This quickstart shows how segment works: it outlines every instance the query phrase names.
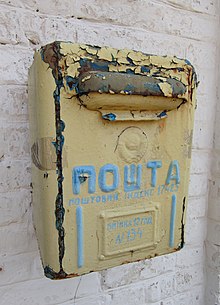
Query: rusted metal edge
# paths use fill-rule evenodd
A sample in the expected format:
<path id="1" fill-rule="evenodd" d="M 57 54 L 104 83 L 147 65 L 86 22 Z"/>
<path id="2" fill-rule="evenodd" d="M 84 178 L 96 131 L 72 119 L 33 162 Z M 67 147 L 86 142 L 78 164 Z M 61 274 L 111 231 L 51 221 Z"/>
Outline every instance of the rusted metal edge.
<path id="1" fill-rule="evenodd" d="M 73 273 L 67 274 L 63 272 L 55 272 L 50 266 L 46 266 L 44 269 L 45 276 L 48 278 L 55 280 L 57 279 L 58 280 L 72 277 L 76 277 L 80 275 L 76 273 Z"/>
<path id="2" fill-rule="evenodd" d="M 55 147 L 57 156 L 56 160 L 57 174 L 58 190 L 55 203 L 55 213 L 56 221 L 55 225 L 58 232 L 59 261 L 60 271 L 56 274 L 50 267 L 45 267 L 45 275 L 51 278 L 65 278 L 67 275 L 63 269 L 62 262 L 64 256 L 65 250 L 65 242 L 64 244 L 65 231 L 63 225 L 64 220 L 65 210 L 63 202 L 63 184 L 64 176 L 63 178 L 62 156 L 64 140 L 63 132 L 65 128 L 65 125 L 61 118 L 60 90 L 63 86 L 63 78 L 62 74 L 58 65 L 59 60 L 61 56 L 59 50 L 59 43 L 54 42 L 54 43 L 46 46 L 41 49 L 41 53 L 42 59 L 46 64 L 47 62 L 52 70 L 52 73 L 55 81 L 56 87 L 53 93 L 54 102 L 55 108 L 55 119 L 56 135 L 56 139 L 53 143 Z"/>
<path id="3" fill-rule="evenodd" d="M 185 241 L 185 220 L 184 220 L 186 209 L 186 197 L 184 197 L 183 200 L 182 211 L 181 226 L 181 242 L 179 246 L 179 249 L 182 249 L 184 247 Z"/>

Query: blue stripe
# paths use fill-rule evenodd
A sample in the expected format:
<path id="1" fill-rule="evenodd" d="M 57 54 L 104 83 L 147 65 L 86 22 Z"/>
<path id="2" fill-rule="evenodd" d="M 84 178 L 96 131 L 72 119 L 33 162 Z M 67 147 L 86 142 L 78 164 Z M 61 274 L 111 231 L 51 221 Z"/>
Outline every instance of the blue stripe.
<path id="1" fill-rule="evenodd" d="M 78 268 L 81 268 L 84 264 L 84 250 L 83 243 L 84 245 L 83 234 L 83 211 L 81 206 L 78 206 L 76 209 L 76 215 L 77 233 L 77 250 L 78 258 L 77 260 Z"/>
<path id="2" fill-rule="evenodd" d="M 176 195 L 174 194 L 173 193 L 172 198 L 171 211 L 170 226 L 170 230 L 169 245 L 170 247 L 174 247 L 174 240 L 175 226 L 176 210 Z"/>

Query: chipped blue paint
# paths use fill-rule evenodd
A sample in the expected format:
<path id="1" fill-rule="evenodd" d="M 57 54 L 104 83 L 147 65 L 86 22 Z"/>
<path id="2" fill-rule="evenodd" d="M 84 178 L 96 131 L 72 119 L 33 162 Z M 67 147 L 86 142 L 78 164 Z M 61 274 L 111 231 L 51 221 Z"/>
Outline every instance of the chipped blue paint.
<path id="1" fill-rule="evenodd" d="M 88 165 L 90 166 L 77 166 L 73 168 L 72 173 L 72 186 L 73 194 L 79 194 L 80 192 L 80 187 L 83 181 L 84 183 L 86 178 L 87 181 L 88 179 L 88 193 L 94 193 L 96 188 L 96 173 L 95 168 L 96 167 Z"/>
<path id="2" fill-rule="evenodd" d="M 192 65 L 190 61 L 186 59 L 185 58 L 185 63 L 190 66 L 192 67 Z"/>
<path id="3" fill-rule="evenodd" d="M 40 51 L 40 53 L 42 61 L 45 61 L 44 56 L 44 50 L 43 47 Z"/>
<path id="4" fill-rule="evenodd" d="M 141 66 L 141 72 L 144 73 L 149 73 L 150 72 L 150 68 L 145 66 Z"/>
<path id="5" fill-rule="evenodd" d="M 110 92 L 109 91 L 109 88 L 107 84 L 105 86 L 104 84 L 100 87 L 99 92 L 106 93 Z"/>
<path id="6" fill-rule="evenodd" d="M 83 68 L 84 67 L 88 65 L 88 62 L 91 61 L 86 58 L 80 58 L 79 62 L 81 67 Z"/>
<path id="7" fill-rule="evenodd" d="M 170 230 L 169 243 L 169 247 L 174 247 L 174 240 L 175 226 L 176 210 L 176 194 L 173 194 L 172 197 L 171 208 L 170 225 Z"/>
<path id="8" fill-rule="evenodd" d="M 183 95 L 186 91 L 186 86 L 178 81 L 172 78 L 167 78 L 166 82 L 170 84 L 171 88 L 172 88 L 173 96 L 176 97 L 179 95 Z"/>
<path id="9" fill-rule="evenodd" d="M 102 71 L 107 71 L 105 72 L 109 71 L 108 63 L 106 62 L 91 62 L 89 63 L 92 70 L 97 71 L 95 70 Z"/>
<path id="10" fill-rule="evenodd" d="M 147 95 L 161 95 L 162 92 L 158 84 L 156 83 L 152 83 L 146 82 L 145 84 L 144 82 L 144 87 L 146 90 Z"/>
<path id="11" fill-rule="evenodd" d="M 77 206 L 76 211 L 76 216 L 77 234 L 77 262 L 78 268 L 79 268 L 83 267 L 84 263 L 84 235 L 83 218 L 83 210 L 81 206 Z"/>
<path id="12" fill-rule="evenodd" d="M 106 114 L 102 116 L 103 119 L 111 121 L 115 121 L 116 119 L 116 115 L 112 113 L 108 113 L 110 114 Z"/>
<path id="13" fill-rule="evenodd" d="M 134 85 L 130 84 L 129 84 L 124 88 L 124 92 L 127 93 L 132 94 L 132 92 L 134 92 L 136 88 Z"/>
<path id="14" fill-rule="evenodd" d="M 167 117 L 167 113 L 168 112 L 165 111 L 161 112 L 161 113 L 157 115 L 157 117 L 162 118 L 163 118 Z"/>
<path id="15" fill-rule="evenodd" d="M 177 69 L 178 72 L 183 72 L 184 70 L 184 68 L 183 68 L 178 67 L 174 69 Z"/>
<path id="16" fill-rule="evenodd" d="M 129 53 L 128 56 L 126 58 L 128 62 L 129 62 L 131 66 L 135 66 L 135 63 L 134 65 L 133 60 L 129 57 Z"/>
<path id="17" fill-rule="evenodd" d="M 131 74 L 135 74 L 134 70 L 132 69 L 128 69 L 130 68 L 126 69 L 126 73 Z"/>

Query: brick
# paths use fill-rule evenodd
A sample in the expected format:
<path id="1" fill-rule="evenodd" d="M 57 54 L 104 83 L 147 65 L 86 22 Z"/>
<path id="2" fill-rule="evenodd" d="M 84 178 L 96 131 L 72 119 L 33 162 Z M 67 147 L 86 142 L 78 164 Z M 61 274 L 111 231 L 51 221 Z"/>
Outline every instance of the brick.
<path id="1" fill-rule="evenodd" d="M 159 277 L 157 277 L 146 282 L 145 287 L 146 302 L 149 303 L 154 303 L 160 300 L 161 299 L 165 299 L 173 295 L 173 292 L 175 288 L 175 277 L 174 273 L 170 273 Z"/>
<path id="2" fill-rule="evenodd" d="M 203 245 L 206 235 L 207 220 L 204 216 L 203 218 L 198 218 L 190 219 L 188 218 L 186 222 L 185 229 L 185 243 L 188 245 L 196 247 L 196 246 Z"/>
<path id="3" fill-rule="evenodd" d="M 3 44 L 11 44 L 15 45 L 18 44 L 25 47 L 29 46 L 35 50 L 36 48 L 56 40 L 72 41 L 76 40 L 75 21 L 74 19 L 66 19 L 59 17 L 52 16 L 45 18 L 45 16 L 38 13 L 30 12 L 20 9 L 13 9 L 9 7 L 5 6 L 1 8 L 0 17 L 2 17 L 3 23 L 5 27 L 0 33 L 0 42 Z M 55 7 L 52 3 L 50 7 Z M 47 0 L 46 4 L 50 5 Z"/>
<path id="4" fill-rule="evenodd" d="M 218 13 L 218 8 L 219 8 L 217 0 L 213 1 L 202 0 L 198 1 L 200 2 L 192 0 L 187 0 L 183 1 L 180 0 L 176 1 L 171 1 L 175 3 L 176 3 L 177 1 L 178 5 L 182 6 L 182 3 L 187 3 L 186 9 L 189 9 L 187 8 L 194 10 L 198 12 L 209 14 L 213 14 L 214 15 Z"/>
<path id="5" fill-rule="evenodd" d="M 149 31 L 190 38 L 196 38 L 201 37 L 201 40 L 210 40 L 216 28 L 217 22 L 213 22 L 214 18 L 207 15 L 206 16 L 193 13 L 189 11 L 184 12 L 176 9 L 171 6 L 169 8 L 169 15 L 164 8 L 164 4 L 152 2 L 150 3 L 141 1 L 138 5 L 134 6 L 128 5 L 128 1 L 126 0 L 120 2 L 120 6 L 113 6 L 107 1 L 96 0 L 95 2 L 91 0 L 85 0 L 78 3 L 77 10 L 77 17 L 89 20 L 97 20 L 101 22 L 105 22 L 107 21 L 119 25 L 127 25 L 139 28 L 145 28 Z"/>
<path id="6" fill-rule="evenodd" d="M 4 159 L 7 151 L 7 148 L 5 144 L 6 140 L 5 138 L 5 134 L 2 132 L 0 135 L 0 144 L 1 142 L 0 151 L 0 161 L 1 163 Z"/>
<path id="7" fill-rule="evenodd" d="M 220 134 L 219 132 L 215 132 L 214 139 L 214 146 L 217 151 L 216 152 L 218 155 L 220 148 Z M 216 120 L 215 125 L 215 129 L 216 131 L 219 130 L 220 126 L 220 124 L 219 120 Z M 216 117 L 219 117 L 219 111 L 217 108 L 217 112 Z"/>
<path id="8" fill-rule="evenodd" d="M 171 272 L 175 270 L 176 256 L 177 255 L 176 253 L 172 253 L 172 254 L 165 255 L 146 260 L 143 263 L 143 268 L 141 269 L 140 278 L 141 279 L 149 279 L 156 276 L 162 275 L 166 273 Z"/>
<path id="9" fill-rule="evenodd" d="M 197 97 L 197 107 L 195 113 L 195 120 L 198 121 L 204 122 L 206 124 L 212 122 L 213 122 L 214 125 L 215 117 L 216 113 L 212 110 L 215 106 L 216 108 L 216 92 L 214 92 L 208 91 L 210 92 L 202 95 L 201 96 L 198 92 Z M 208 112 L 207 109 L 207 99 L 209 102 L 210 109 Z M 200 85 L 199 85 L 197 90 L 199 90 Z"/>
<path id="10" fill-rule="evenodd" d="M 4 142 L 2 141 L 4 144 L 4 158 L 14 159 L 18 160 L 27 159 L 29 160 L 30 156 L 29 137 L 30 137 L 29 132 L 29 127 L 27 123 L 21 123 L 18 125 L 17 123 L 13 124 L 8 124 L 6 123 L 1 129 L 2 133 L 4 136 Z"/>
<path id="11" fill-rule="evenodd" d="M 208 193 L 206 196 L 198 197 L 191 197 L 188 199 L 187 214 L 190 218 L 194 219 L 195 218 L 204 217 L 207 215 L 208 203 L 208 198 L 207 198 Z"/>
<path id="12" fill-rule="evenodd" d="M 59 1 L 55 6 L 51 0 L 46 3 L 40 0 L 33 1 L 23 0 L 22 2 L 18 0 L 1 0 L 0 3 L 11 6 L 23 8 L 30 10 L 36 11 L 37 9 L 41 12 L 47 14 L 61 15 L 65 16 L 69 16 L 73 14 L 78 17 L 80 17 L 78 13 L 77 8 L 81 3 L 81 1 L 76 1 L 70 4 L 69 2 L 65 1 L 60 3 Z M 218 0 L 210 1 L 202 0 L 198 2 L 193 0 L 167 0 L 163 1 L 159 0 L 156 2 L 163 5 L 167 9 L 171 8 L 175 8 L 181 11 L 189 11 L 197 13 L 202 13 L 206 14 L 215 15 L 218 13 Z M 124 6 L 130 5 L 130 1 L 123 1 Z M 103 2 L 105 5 L 109 5 L 107 0 Z M 154 1 L 149 1 L 150 6 Z M 90 1 L 83 1 L 82 3 L 86 3 Z M 98 7 L 98 0 L 96 4 Z M 125 7 L 125 11 L 127 8 Z"/>
<path id="13" fill-rule="evenodd" d="M 212 201 L 212 202 L 209 206 L 209 208 L 210 208 L 214 207 L 217 203 L 218 206 L 218 198 L 220 194 L 220 189 L 219 191 L 220 185 L 220 180 L 216 174 L 215 174 L 209 182 L 209 189 L 210 193 L 209 197 Z M 218 164 L 217 162 L 216 166 L 216 170 L 217 170 L 219 165 Z M 210 209 L 208 209 L 210 210 L 212 209 Z"/>
<path id="14" fill-rule="evenodd" d="M 207 239 L 210 242 L 217 245 L 220 245 L 220 238 L 219 240 L 220 232 L 220 225 L 219 221 L 213 220 L 214 219 L 209 219 L 208 222 Z"/>
<path id="15" fill-rule="evenodd" d="M 0 84 L 8 84 L 12 85 L 19 84 L 19 85 L 28 83 L 27 82 L 28 74 L 28 69 L 33 59 L 33 53 L 31 50 L 27 49 L 25 50 L 14 46 L 9 48 L 6 46 L 0 46 L 0 62 L 2 63 L 0 67 Z"/>
<path id="16" fill-rule="evenodd" d="M 11 304 L 22 305 L 31 305 L 29 304 L 38 305 L 51 305 L 60 304 L 66 302 L 70 300 L 74 300 L 74 298 L 80 278 L 67 279 L 62 281 L 53 281 L 44 277 L 40 279 L 32 280 L 6 286 L 0 288 L 1 300 L 1 305 Z"/>
<path id="17" fill-rule="evenodd" d="M 102 287 L 105 289 L 114 288 L 130 284 L 139 280 L 141 271 L 144 267 L 141 261 L 136 263 L 126 264 L 106 270 L 101 273 L 102 275 Z"/>
<path id="18" fill-rule="evenodd" d="M 195 286 L 190 290 L 181 294 L 178 294 L 174 296 L 173 301 L 174 299 L 174 304 L 183 305 L 208 305 L 208 303 L 204 303 L 204 288 L 202 285 L 198 285 L 196 286 Z M 213 302 L 212 304 L 214 304 Z"/>
<path id="19" fill-rule="evenodd" d="M 190 267 L 184 268 L 181 267 L 177 268 L 177 271 L 175 276 L 176 280 L 176 291 L 179 292 L 188 291 L 192 287 L 203 283 L 204 279 L 204 269 L 203 264 L 197 264 L 195 265 Z"/>
<path id="20" fill-rule="evenodd" d="M 173 298 L 169 298 L 167 299 L 163 299 L 162 303 L 161 301 L 160 301 L 153 304 L 154 305 L 174 305 L 175 304 Z M 179 305 L 179 303 L 177 304 Z"/>
<path id="21" fill-rule="evenodd" d="M 210 151 L 198 150 L 194 150 L 193 148 L 192 152 L 191 161 L 191 168 L 190 170 L 192 174 L 196 174 L 205 173 L 209 174 L 211 165 L 211 155 Z"/>
<path id="22" fill-rule="evenodd" d="M 140 285 L 131 285 L 125 289 L 124 288 L 120 289 L 113 290 L 108 292 L 109 295 L 111 295 L 111 302 L 108 304 L 111 305 L 119 305 L 123 304 L 130 305 L 140 305 L 144 304 L 144 298 L 145 300 L 144 293 L 144 289 L 143 285 L 139 284 Z"/>
<path id="23" fill-rule="evenodd" d="M 31 204 L 31 194 L 29 190 L 23 190 L 25 189 L 15 192 L 1 193 L 0 198 L 0 211 L 1 209 L 0 218 L 0 227 L 8 225 L 14 223 L 18 223 L 27 222 L 29 219 L 31 212 L 30 208 Z"/>
<path id="24" fill-rule="evenodd" d="M 10 15 L 11 20 L 9 23 L 8 16 L 4 11 L 4 9 L 3 7 L 0 11 L 0 43 L 3 44 L 17 44 L 18 42 L 17 35 L 16 31 L 12 30 L 12 29 L 16 29 L 17 26 L 19 22 L 19 20 L 15 10 L 11 10 Z"/>
<path id="25" fill-rule="evenodd" d="M 38 251 L 34 252 L 26 253 L 23 253 L 18 255 L 10 256 L 3 256 L 5 255 L 0 256 L 0 286 L 3 286 L 11 284 L 38 278 L 42 278 L 43 274 L 43 269 L 41 265 L 41 261 L 40 260 Z"/>
<path id="26" fill-rule="evenodd" d="M 22 188 L 28 188 L 30 187 L 31 177 L 30 161 L 2 161 L 0 164 L 0 192 L 4 192 L 21 189 Z"/>
<path id="27" fill-rule="evenodd" d="M 183 268 L 188 267 L 186 266 L 191 266 L 204 263 L 205 258 L 204 247 L 200 247 L 192 248 L 186 246 L 188 245 L 186 245 L 177 253 L 176 267 Z"/>
<path id="28" fill-rule="evenodd" d="M 206 173 L 201 173 L 203 174 L 191 174 L 190 178 L 189 189 L 189 196 L 196 197 L 203 196 L 207 194 L 208 186 L 208 178 Z"/>
<path id="29" fill-rule="evenodd" d="M 211 203 L 209 204 L 208 213 L 208 217 L 218 222 L 220 221 L 220 211 L 219 202 L 219 198 L 215 198 L 217 199 L 212 199 Z M 219 190 L 219 185 L 218 187 L 218 192 Z"/>
<path id="30" fill-rule="evenodd" d="M 209 68 L 215 69 L 216 65 L 216 62 L 218 54 L 217 51 L 217 47 L 215 41 L 213 43 L 201 41 L 202 40 L 198 41 L 188 41 L 188 44 L 186 44 L 185 49 L 185 56 L 191 63 L 194 67 L 196 72 L 199 70 L 204 68 L 204 59 L 208 59 Z"/>
<path id="31" fill-rule="evenodd" d="M 219 177 L 218 179 L 218 175 L 220 172 L 220 150 L 216 148 L 215 149 L 212 155 L 212 164 L 211 169 L 213 176 L 213 181 L 218 181 Z M 216 140 L 216 137 L 214 137 L 214 140 Z M 211 193 L 210 195 L 212 195 Z"/>
<path id="32" fill-rule="evenodd" d="M 37 14 L 55 15 L 55 16 L 59 15 L 67 16 L 65 15 L 71 16 L 71 14 L 74 14 L 76 5 L 77 5 L 77 2 L 75 1 L 71 3 L 70 2 L 66 0 L 62 2 L 58 2 L 56 3 L 55 4 L 53 0 L 44 1 L 40 0 L 33 1 L 35 0 L 27 1 L 29 0 L 22 0 L 22 2 L 18 0 L 10 0 L 12 1 L 5 0 L 1 0 L 0 3 L 7 5 L 10 7 L 22 8 L 28 10 L 35 12 L 39 13 Z"/>
<path id="33" fill-rule="evenodd" d="M 145 294 L 146 296 L 146 302 L 149 303 L 153 303 L 161 299 L 160 285 L 159 280 L 160 279 L 154 279 L 151 283 L 147 285 Z"/>
<path id="34" fill-rule="evenodd" d="M 101 279 L 100 274 L 96 273 L 98 272 L 92 272 L 94 273 L 87 274 L 81 277 L 76 296 L 77 298 L 81 298 L 85 297 L 89 295 L 98 294 L 101 292 Z"/>
<path id="35" fill-rule="evenodd" d="M 24 223 L 13 223 L 7 226 L 3 227 L 0 228 L 0 244 L 1 254 L 6 255 L 14 255 L 23 253 L 28 252 L 32 252 L 37 250 L 37 244 L 35 236 L 35 234 L 32 223 L 28 222 Z"/>
<path id="36" fill-rule="evenodd" d="M 108 295 L 100 295 L 96 296 L 92 296 L 80 299 L 73 299 L 64 303 L 59 303 L 59 305 L 93 305 L 109 305 L 111 300 L 111 297 Z"/>
<path id="37" fill-rule="evenodd" d="M 213 145 L 214 126 L 213 122 L 206 123 L 203 121 L 202 121 L 198 120 L 200 121 L 195 121 L 193 137 L 192 146 L 194 149 L 211 149 Z"/>
<path id="38" fill-rule="evenodd" d="M 6 157 L 13 159 L 19 160 L 26 159 L 30 160 L 30 155 L 29 136 L 30 138 L 29 131 L 29 125 L 26 123 L 20 123 L 19 125 L 17 124 L 11 124 L 5 128 L 2 129 L 4 133 L 5 131 L 7 147 Z"/>
<path id="39" fill-rule="evenodd" d="M 0 116 L 2 123 L 5 122 L 10 122 L 14 121 L 19 122 L 26 122 L 28 119 L 28 103 L 27 86 L 14 86 L 2 85 L 0 88 L 1 92 L 0 105 Z"/>
<path id="40" fill-rule="evenodd" d="M 139 50 L 148 54 L 167 55 L 175 55 L 182 58 L 184 57 L 184 50 L 182 47 L 182 39 L 177 39 L 173 40 L 172 37 L 162 35 L 162 34 L 145 31 L 141 29 L 136 30 L 132 28 L 120 27 L 112 26 L 114 25 L 103 26 L 99 24 L 93 24 L 91 23 L 89 27 L 85 27 L 83 23 L 78 23 L 77 28 L 77 42 L 82 43 L 86 43 L 94 45 L 111 46 L 117 48 L 130 48 L 135 50 Z"/>
<path id="41" fill-rule="evenodd" d="M 219 272 L 216 272 L 216 271 L 209 268 L 207 270 L 207 286 L 205 298 L 206 304 L 214 304 L 219 305 L 220 303 L 220 277 Z"/>
<path id="42" fill-rule="evenodd" d="M 216 84 L 216 77 L 215 73 L 212 73 L 213 69 L 206 68 L 205 70 L 204 66 L 202 69 L 201 67 L 195 72 L 197 72 L 197 76 L 199 83 L 197 90 L 197 94 L 200 95 L 205 95 L 208 97 L 208 101 L 210 100 L 209 96 L 213 97 L 213 92 L 214 94 L 215 100 L 216 102 L 217 91 L 218 93 L 218 88 Z M 211 102 L 213 105 L 212 99 Z"/>
<path id="43" fill-rule="evenodd" d="M 211 269 L 210 270 L 211 273 L 212 271 L 218 273 L 220 272 L 220 245 L 211 243 L 207 239 L 206 244 L 206 258 L 207 268 Z"/>

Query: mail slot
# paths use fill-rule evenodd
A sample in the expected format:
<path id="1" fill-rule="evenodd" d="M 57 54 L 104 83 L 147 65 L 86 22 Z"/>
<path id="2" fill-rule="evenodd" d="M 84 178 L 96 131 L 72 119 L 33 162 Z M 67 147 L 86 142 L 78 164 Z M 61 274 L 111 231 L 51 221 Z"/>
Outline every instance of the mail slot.
<path id="1" fill-rule="evenodd" d="M 176 251 L 182 248 L 184 244 L 185 214 L 186 210 L 195 100 L 196 74 L 191 64 L 187 61 L 174 57 L 150 55 L 131 50 L 119 50 L 111 48 L 61 42 L 55 42 L 41 48 L 36 54 L 29 75 L 29 88 L 31 135 L 34 221 L 42 260 L 46 277 L 54 279 L 67 278 Z"/>

